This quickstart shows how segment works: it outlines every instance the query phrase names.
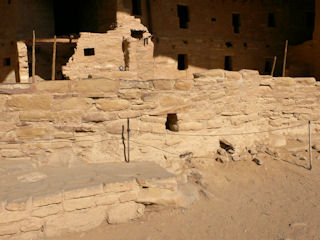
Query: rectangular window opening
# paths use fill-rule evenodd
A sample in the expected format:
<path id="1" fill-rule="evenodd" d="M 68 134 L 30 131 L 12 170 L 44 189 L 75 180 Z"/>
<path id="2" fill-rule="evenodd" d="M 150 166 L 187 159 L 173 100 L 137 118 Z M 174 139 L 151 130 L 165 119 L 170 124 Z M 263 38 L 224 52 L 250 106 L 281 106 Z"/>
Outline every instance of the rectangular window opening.
<path id="1" fill-rule="evenodd" d="M 178 54 L 178 70 L 184 70 L 188 69 L 188 55 L 184 54 Z"/>
<path id="2" fill-rule="evenodd" d="M 11 0 L 8 0 L 8 4 L 10 5 L 11 4 Z"/>
<path id="3" fill-rule="evenodd" d="M 232 71 L 232 60 L 231 56 L 225 56 L 225 61 L 224 65 L 225 65 L 224 69 L 230 71 Z"/>
<path id="4" fill-rule="evenodd" d="M 141 0 L 132 0 L 132 15 L 142 16 L 140 15 L 142 15 Z"/>
<path id="5" fill-rule="evenodd" d="M 94 56 L 95 54 L 95 49 L 93 48 L 85 48 L 84 51 L 84 56 Z"/>
<path id="6" fill-rule="evenodd" d="M 232 14 L 232 24 L 234 28 L 234 33 L 240 33 L 240 28 L 241 24 L 240 19 L 240 14 Z"/>
<path id="7" fill-rule="evenodd" d="M 143 37 L 143 33 L 146 31 L 138 30 L 131 30 L 131 37 L 141 40 L 140 39 L 144 38 Z"/>
<path id="8" fill-rule="evenodd" d="M 315 22 L 315 13 L 313 12 L 308 12 L 304 13 L 306 14 L 306 26 L 312 28 L 314 28 Z"/>
<path id="9" fill-rule="evenodd" d="M 180 28 L 185 29 L 187 29 L 188 28 L 188 24 L 190 20 L 189 17 L 189 7 L 187 6 L 182 5 L 178 5 L 177 8 L 179 20 L 179 24 Z"/>
<path id="10" fill-rule="evenodd" d="M 274 13 L 269 13 L 268 16 L 268 27 L 276 27 L 276 22 Z"/>
<path id="11" fill-rule="evenodd" d="M 9 58 L 4 58 L 3 61 L 3 66 L 7 67 L 11 65 L 11 59 Z"/>

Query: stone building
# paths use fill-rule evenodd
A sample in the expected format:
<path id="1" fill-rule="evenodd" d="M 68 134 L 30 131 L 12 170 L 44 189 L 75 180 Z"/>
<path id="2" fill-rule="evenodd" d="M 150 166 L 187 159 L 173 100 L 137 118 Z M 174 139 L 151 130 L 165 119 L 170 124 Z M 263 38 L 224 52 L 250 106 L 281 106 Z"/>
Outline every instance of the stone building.
<path id="1" fill-rule="evenodd" d="M 153 0 L 94 0 L 90 1 L 78 0 L 1 0 L 0 5 L 0 82 L 28 82 L 31 75 L 32 49 L 32 30 L 36 32 L 36 75 L 45 80 L 51 79 L 53 37 L 57 34 L 57 54 L 55 78 L 59 80 L 66 79 L 82 79 L 102 77 L 113 79 L 145 79 L 167 78 L 171 79 L 192 78 L 192 73 L 207 69 L 220 68 L 228 70 L 239 70 L 244 68 L 255 69 L 264 74 L 270 74 L 274 55 L 278 57 L 276 75 L 281 74 L 285 41 L 289 40 L 290 47 L 301 44 L 313 39 L 315 8 L 315 0 L 298 1 L 278 0 L 185 0 L 175 1 Z M 296 61 L 293 61 L 288 73 L 294 75 L 316 75 L 313 70 L 293 71 Z M 303 56 L 299 60 L 303 62 L 308 61 Z"/>

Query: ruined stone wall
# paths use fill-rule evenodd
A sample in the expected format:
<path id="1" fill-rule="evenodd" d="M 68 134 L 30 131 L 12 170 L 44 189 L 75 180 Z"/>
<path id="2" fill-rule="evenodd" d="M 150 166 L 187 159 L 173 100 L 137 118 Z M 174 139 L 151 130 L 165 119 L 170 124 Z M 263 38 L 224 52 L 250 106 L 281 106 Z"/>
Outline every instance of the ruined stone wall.
<path id="1" fill-rule="evenodd" d="M 225 134 L 234 134 L 246 132 L 262 131 L 305 123 L 309 120 L 319 121 L 320 113 L 318 108 L 320 96 L 318 83 L 312 78 L 275 78 L 260 76 L 254 71 L 231 72 L 220 70 L 214 70 L 199 74 L 193 80 L 152 80 L 148 81 L 95 79 L 72 81 L 41 82 L 33 84 L 0 85 L 0 125 L 0 153 L 1 159 L 31 161 L 38 165 L 63 165 L 70 166 L 79 162 L 124 162 L 123 147 L 121 137 L 122 125 L 126 126 L 126 119 L 131 118 L 131 161 L 143 160 L 155 161 L 174 172 L 180 172 L 179 155 L 191 151 L 194 157 L 213 158 L 219 146 L 219 139 Z M 243 135 L 229 136 L 228 140 L 238 145 L 236 154 L 240 155 L 248 147 L 262 141 L 273 146 L 282 146 L 289 135 L 299 134 L 306 136 L 306 127 L 296 129 L 253 135 Z M 177 114 L 179 129 L 178 136 L 166 129 L 167 113 Z M 319 122 L 315 125 L 314 134 L 319 133 Z"/>

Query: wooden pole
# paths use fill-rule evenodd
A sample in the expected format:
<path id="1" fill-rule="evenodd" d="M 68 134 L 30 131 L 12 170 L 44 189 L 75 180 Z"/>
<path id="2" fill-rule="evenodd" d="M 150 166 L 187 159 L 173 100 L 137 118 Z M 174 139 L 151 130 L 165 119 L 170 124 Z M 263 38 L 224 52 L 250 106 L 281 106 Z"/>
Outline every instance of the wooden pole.
<path id="1" fill-rule="evenodd" d="M 274 73 L 276 65 L 277 60 L 277 56 L 274 56 L 274 59 L 272 69 L 271 75 L 273 78 L 274 74 Z"/>
<path id="2" fill-rule="evenodd" d="M 283 71 L 282 76 L 285 77 L 286 73 L 286 66 L 287 58 L 288 44 L 288 40 L 286 40 L 285 49 L 284 56 L 283 67 Z"/>
<path id="3" fill-rule="evenodd" d="M 55 79 L 56 67 L 56 36 L 54 36 L 53 51 L 52 66 L 52 81 L 56 80 Z"/>
<path id="4" fill-rule="evenodd" d="M 35 65 L 36 61 L 35 56 L 35 41 L 36 43 L 35 38 L 35 30 L 33 30 L 33 38 L 32 53 L 32 83 L 35 83 Z"/>
<path id="5" fill-rule="evenodd" d="M 310 170 L 312 170 L 312 150 L 311 135 L 311 122 L 310 120 L 308 125 L 309 133 L 309 156 L 310 166 Z"/>
<path id="6" fill-rule="evenodd" d="M 127 122 L 127 138 L 128 152 L 127 162 L 129 163 L 130 161 L 130 120 L 128 117 Z"/>

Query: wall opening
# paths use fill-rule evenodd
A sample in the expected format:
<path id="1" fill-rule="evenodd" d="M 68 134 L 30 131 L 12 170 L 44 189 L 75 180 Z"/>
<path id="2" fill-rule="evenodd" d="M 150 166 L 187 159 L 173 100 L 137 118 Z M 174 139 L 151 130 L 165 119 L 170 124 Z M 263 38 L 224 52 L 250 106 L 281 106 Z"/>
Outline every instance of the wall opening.
<path id="1" fill-rule="evenodd" d="M 178 121 L 177 114 L 168 114 L 167 116 L 167 120 L 165 125 L 167 130 L 175 132 L 178 132 L 179 130 Z"/>
<path id="2" fill-rule="evenodd" d="M 276 27 L 276 22 L 274 13 L 269 13 L 268 16 L 268 27 Z"/>
<path id="3" fill-rule="evenodd" d="M 306 19 L 306 26 L 310 28 L 314 28 L 315 20 L 315 13 L 313 12 L 307 12 L 305 13 Z"/>
<path id="4" fill-rule="evenodd" d="M 178 70 L 186 70 L 188 67 L 188 55 L 186 54 L 178 54 Z"/>
<path id="5" fill-rule="evenodd" d="M 130 60 L 129 53 L 129 47 L 130 43 L 128 39 L 123 39 L 122 44 L 122 48 L 124 59 L 124 71 L 129 71 L 129 64 Z"/>
<path id="6" fill-rule="evenodd" d="M 238 14 L 234 13 L 233 15 L 232 13 L 232 24 L 234 29 L 234 33 L 238 33 L 236 34 L 240 33 L 240 28 L 241 24 L 240 19 L 240 14 Z"/>
<path id="7" fill-rule="evenodd" d="M 226 47 L 230 48 L 231 47 L 234 45 L 230 42 L 226 42 L 225 45 L 226 43 Z"/>
<path id="8" fill-rule="evenodd" d="M 189 17 L 189 7 L 187 6 L 182 5 L 178 5 L 177 8 L 179 20 L 179 24 L 180 28 L 185 29 L 187 29 L 188 28 L 188 24 L 190 20 Z"/>
<path id="9" fill-rule="evenodd" d="M 225 56 L 225 60 L 224 67 L 225 70 L 232 71 L 232 60 L 231 56 Z"/>
<path id="10" fill-rule="evenodd" d="M 144 38 L 143 37 L 143 33 L 146 31 L 140 30 L 131 30 L 131 37 L 141 40 L 140 39 Z"/>
<path id="11" fill-rule="evenodd" d="M 85 48 L 84 51 L 84 56 L 94 56 L 95 54 L 95 49 L 93 48 Z"/>
<path id="12" fill-rule="evenodd" d="M 9 58 L 4 58 L 3 61 L 3 66 L 7 67 L 11 65 L 11 59 Z"/>
<path id="13" fill-rule="evenodd" d="M 265 63 L 264 74 L 266 74 L 270 75 L 272 71 L 273 59 L 269 58 L 267 58 L 266 60 L 265 58 Z"/>
<path id="14" fill-rule="evenodd" d="M 142 15 L 141 0 L 132 0 L 132 15 L 140 16 Z"/>

